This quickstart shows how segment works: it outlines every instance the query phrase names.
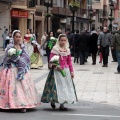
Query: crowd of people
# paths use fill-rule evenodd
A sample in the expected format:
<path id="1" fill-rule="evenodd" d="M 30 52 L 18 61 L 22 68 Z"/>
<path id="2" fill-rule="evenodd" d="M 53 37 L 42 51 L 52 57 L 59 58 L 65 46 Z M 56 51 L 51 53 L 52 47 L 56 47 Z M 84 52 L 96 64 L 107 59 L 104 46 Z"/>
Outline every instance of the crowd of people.
<path id="1" fill-rule="evenodd" d="M 51 30 L 48 35 L 45 31 L 41 39 L 41 44 L 38 43 L 35 35 L 34 35 L 29 28 L 26 33 L 23 40 L 22 35 L 20 31 L 16 30 L 9 34 L 9 43 L 5 47 L 5 53 L 4 58 L 1 64 L 2 68 L 0 72 L 0 109 L 19 109 L 23 112 L 26 112 L 26 109 L 36 107 L 40 105 L 40 102 L 46 103 L 50 103 L 51 106 L 54 110 L 56 107 L 56 103 L 60 104 L 59 110 L 68 110 L 64 105 L 65 103 L 72 104 L 77 103 L 78 100 L 73 80 L 74 78 L 74 71 L 71 57 L 74 56 L 74 61 L 84 66 L 87 61 L 88 56 L 92 55 L 92 65 L 96 65 L 96 57 L 98 53 L 100 56 L 100 63 L 103 63 L 102 67 L 108 67 L 108 61 L 109 51 L 110 49 L 113 57 L 113 61 L 118 62 L 118 66 L 117 69 L 120 74 L 120 30 L 111 32 L 105 26 L 102 30 L 94 30 L 90 33 L 85 29 L 80 34 L 78 30 L 74 33 L 69 30 L 64 34 L 61 29 L 57 30 L 56 37 Z M 44 53 L 44 49 L 46 51 L 49 73 L 45 85 L 41 99 L 37 92 L 33 81 L 30 76 L 29 70 L 30 68 L 35 69 L 39 68 L 43 66 L 42 57 Z"/>

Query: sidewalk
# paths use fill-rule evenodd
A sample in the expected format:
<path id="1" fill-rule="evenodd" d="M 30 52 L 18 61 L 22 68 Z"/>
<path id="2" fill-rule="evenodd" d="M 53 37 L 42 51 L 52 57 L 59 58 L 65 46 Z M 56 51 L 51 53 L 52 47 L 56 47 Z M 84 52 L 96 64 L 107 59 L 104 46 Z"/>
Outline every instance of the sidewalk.
<path id="1" fill-rule="evenodd" d="M 3 52 L 3 48 L 0 47 L 0 56 L 3 56 L 5 52 L 4 50 Z"/>
<path id="2" fill-rule="evenodd" d="M 75 76 L 74 81 L 78 98 L 79 101 L 86 101 L 98 103 L 112 105 L 116 106 L 120 106 L 120 74 L 116 74 L 117 70 L 116 71 L 117 65 L 117 63 L 115 62 L 111 62 L 112 60 L 111 56 L 109 56 L 109 60 L 108 67 L 102 67 L 102 64 L 99 63 L 99 56 L 97 56 L 97 60 L 96 65 L 92 65 L 92 61 L 90 56 L 88 59 L 88 62 L 84 65 L 80 65 L 76 63 L 74 64 L 73 64 L 75 72 Z M 32 69 L 30 70 L 32 79 L 33 79 L 36 85 L 36 87 L 40 95 L 42 94 L 44 87 L 45 82 L 47 78 L 49 71 L 47 68 L 48 67 L 47 64 L 44 64 L 44 66 L 40 69 Z M 1 47 L 0 50 L 0 56 L 4 55 L 4 52 Z M 47 59 L 45 56 L 43 60 L 46 63 Z"/>
<path id="3" fill-rule="evenodd" d="M 107 104 L 116 106 L 120 106 L 120 74 L 116 74 L 117 70 L 116 71 L 117 64 L 116 62 L 112 62 L 111 63 L 112 59 L 110 55 L 109 60 L 108 67 L 102 67 L 102 64 L 99 63 L 99 55 L 97 58 L 97 63 L 96 65 L 92 65 L 91 57 L 88 58 L 88 62 L 84 65 L 80 65 L 76 63 L 74 65 L 75 75 L 74 82 L 76 87 L 76 91 L 78 96 L 78 100 L 81 101 L 81 100 L 84 101 L 94 102 L 96 103 Z M 31 70 L 31 72 L 33 80 L 35 80 L 36 86 L 39 93 L 42 94 L 44 87 L 45 82 L 48 74 L 47 64 L 44 64 L 44 67 L 39 70 Z"/>

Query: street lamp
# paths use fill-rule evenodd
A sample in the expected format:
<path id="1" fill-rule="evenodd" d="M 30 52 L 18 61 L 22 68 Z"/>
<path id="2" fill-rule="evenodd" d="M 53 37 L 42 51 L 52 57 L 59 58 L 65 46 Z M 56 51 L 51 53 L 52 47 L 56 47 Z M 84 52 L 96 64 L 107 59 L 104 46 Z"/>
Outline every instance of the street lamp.
<path id="1" fill-rule="evenodd" d="M 70 4 L 69 5 L 70 10 L 72 13 L 72 31 L 74 34 L 74 24 L 75 12 L 79 9 L 80 5 L 80 3 L 76 0 L 71 0 Z"/>
<path id="2" fill-rule="evenodd" d="M 113 19 L 112 12 L 114 8 L 114 5 L 112 1 L 109 5 L 110 7 L 111 12 L 108 19 L 109 19 L 110 23 L 109 25 L 109 29 L 112 33 L 112 23 Z"/>
<path id="3" fill-rule="evenodd" d="M 45 0 L 44 2 L 44 6 L 46 6 L 47 10 L 47 15 L 49 11 L 49 7 L 52 7 L 52 0 Z M 48 16 L 46 16 L 47 20 L 47 30 L 46 31 L 48 35 Z"/>
<path id="4" fill-rule="evenodd" d="M 105 18 L 103 17 L 100 18 L 102 25 L 103 26 L 104 26 L 104 22 Z"/>
<path id="5" fill-rule="evenodd" d="M 91 27 L 93 20 L 92 21 L 93 12 L 92 8 L 89 9 L 89 13 L 90 19 L 89 18 L 90 28 L 90 33 L 92 30 L 92 25 Z"/>

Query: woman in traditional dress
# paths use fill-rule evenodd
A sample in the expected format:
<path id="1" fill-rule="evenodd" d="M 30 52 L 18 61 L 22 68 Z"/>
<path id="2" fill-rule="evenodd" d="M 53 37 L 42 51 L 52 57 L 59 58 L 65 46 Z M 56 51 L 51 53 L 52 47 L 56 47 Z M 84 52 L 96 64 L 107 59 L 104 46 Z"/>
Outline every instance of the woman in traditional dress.
<path id="1" fill-rule="evenodd" d="M 24 37 L 24 42 L 26 51 L 30 58 L 31 54 L 32 56 L 33 50 L 33 45 L 32 47 L 31 42 L 34 38 L 33 34 L 31 34 L 31 30 L 29 29 L 27 29 L 27 33 Z"/>
<path id="2" fill-rule="evenodd" d="M 42 57 L 43 53 L 43 52 L 40 45 L 36 42 L 38 41 L 33 40 L 35 41 L 32 41 L 31 43 L 33 46 L 34 50 L 31 56 L 30 57 L 31 64 L 31 68 L 35 68 L 36 69 L 42 67 L 43 67 Z"/>
<path id="3" fill-rule="evenodd" d="M 29 108 L 33 108 L 39 105 L 40 104 L 39 99 L 39 97 L 35 88 L 33 81 L 30 76 L 29 72 L 30 60 L 28 55 L 25 50 L 24 44 L 20 44 L 22 43 L 22 36 L 20 31 L 19 30 L 15 30 L 12 34 L 13 38 L 13 44 L 8 45 L 7 50 L 6 48 L 5 55 L 3 61 L 1 65 L 3 66 L 2 70 L 0 72 L 0 108 L 3 109 L 20 109 L 22 113 L 23 112 L 26 112 L 26 109 Z"/>
<path id="4" fill-rule="evenodd" d="M 44 90 L 42 96 L 41 101 L 44 103 L 51 103 L 51 107 L 54 109 L 56 108 L 55 103 L 59 103 L 60 105 L 59 109 L 62 110 L 66 110 L 68 109 L 64 107 L 64 104 L 67 103 L 71 104 L 76 103 L 77 99 L 76 93 L 73 81 L 74 75 L 72 63 L 70 52 L 68 40 L 65 34 L 61 34 L 60 36 L 59 34 L 58 40 L 56 44 L 53 48 L 51 52 L 50 59 L 52 59 L 52 57 L 56 55 L 60 56 L 59 62 L 60 64 L 60 66 L 55 66 L 54 64 L 50 63 L 49 62 L 49 66 L 51 69 L 46 82 Z M 66 74 L 67 75 L 63 77 L 60 71 L 63 70 L 64 70 Z"/>

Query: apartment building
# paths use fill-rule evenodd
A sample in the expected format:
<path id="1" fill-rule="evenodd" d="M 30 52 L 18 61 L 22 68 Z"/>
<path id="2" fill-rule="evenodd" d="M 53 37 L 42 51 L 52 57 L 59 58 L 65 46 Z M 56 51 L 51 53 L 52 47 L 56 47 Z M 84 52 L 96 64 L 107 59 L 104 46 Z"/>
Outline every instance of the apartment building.
<path id="1" fill-rule="evenodd" d="M 113 1 L 109 0 L 93 0 L 92 7 L 95 11 L 96 9 L 96 17 L 95 21 L 96 19 L 95 24 L 96 28 L 104 26 L 109 26 L 110 22 L 108 19 L 109 16 L 111 11 L 110 8 L 109 4 L 112 2 L 113 2 L 114 6 L 114 8 L 112 12 L 112 17 L 113 15 L 114 19 L 112 23 L 113 28 L 118 28 L 120 23 L 120 17 L 119 8 L 119 4 L 120 0 L 111 0 Z"/>
<path id="2" fill-rule="evenodd" d="M 71 1 L 72 0 L 53 0 L 53 4 L 52 13 L 54 16 L 52 20 L 52 29 L 55 33 L 59 27 L 60 28 L 64 31 L 66 31 L 66 29 L 71 29 L 72 27 L 72 13 L 69 8 L 69 6 L 68 6 Z M 87 11 L 88 13 L 87 6 L 87 0 L 77 0 L 80 2 L 80 6 L 79 10 L 75 13 L 74 26 L 75 24 L 75 30 L 79 30 L 82 31 L 84 29 L 89 27 L 89 21 Z"/>

